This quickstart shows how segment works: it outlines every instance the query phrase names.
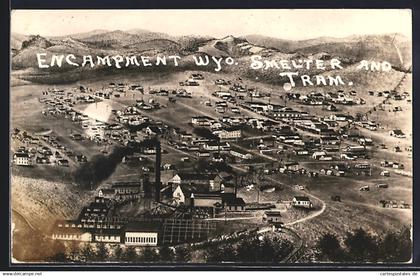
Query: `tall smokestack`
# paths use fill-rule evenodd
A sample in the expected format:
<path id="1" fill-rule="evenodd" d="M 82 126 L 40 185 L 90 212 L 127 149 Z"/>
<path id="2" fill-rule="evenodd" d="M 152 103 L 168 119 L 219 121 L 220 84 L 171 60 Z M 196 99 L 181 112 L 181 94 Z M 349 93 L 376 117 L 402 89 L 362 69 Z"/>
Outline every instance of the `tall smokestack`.
<path id="1" fill-rule="evenodd" d="M 235 199 L 237 196 L 237 190 L 238 180 L 238 176 L 239 175 L 235 174 L 235 184 L 234 191 Z"/>
<path id="2" fill-rule="evenodd" d="M 155 167 L 155 201 L 158 202 L 160 201 L 161 180 L 161 175 L 160 171 L 161 165 L 161 145 L 159 140 L 157 140 L 155 150 L 156 148 Z"/>

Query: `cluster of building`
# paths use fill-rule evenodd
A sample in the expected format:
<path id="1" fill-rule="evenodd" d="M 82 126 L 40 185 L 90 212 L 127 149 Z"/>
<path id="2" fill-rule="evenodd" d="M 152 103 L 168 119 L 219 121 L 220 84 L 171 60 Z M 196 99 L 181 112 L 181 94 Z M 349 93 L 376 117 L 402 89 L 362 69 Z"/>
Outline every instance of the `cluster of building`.
<path id="1" fill-rule="evenodd" d="M 127 218 L 123 218 L 110 216 L 110 213 L 113 207 L 113 201 L 109 199 L 100 197 L 96 197 L 94 201 L 87 206 L 83 208 L 79 216 L 76 220 L 59 220 L 55 222 L 50 231 L 50 235 L 52 239 L 66 241 L 92 242 L 121 243 L 128 245 L 139 246 L 156 246 L 159 242 L 158 238 L 162 230 L 162 225 L 160 222 L 146 221 L 131 221 Z"/>
<path id="2" fill-rule="evenodd" d="M 23 130 L 17 128 L 12 131 L 12 138 L 24 145 L 18 147 L 13 156 L 13 164 L 20 166 L 32 166 L 36 164 L 47 164 L 63 166 L 69 166 L 69 158 L 74 157 L 76 161 L 82 162 L 86 161 L 84 155 L 76 155 L 64 145 L 59 142 L 56 136 L 50 135 L 32 135 Z"/>

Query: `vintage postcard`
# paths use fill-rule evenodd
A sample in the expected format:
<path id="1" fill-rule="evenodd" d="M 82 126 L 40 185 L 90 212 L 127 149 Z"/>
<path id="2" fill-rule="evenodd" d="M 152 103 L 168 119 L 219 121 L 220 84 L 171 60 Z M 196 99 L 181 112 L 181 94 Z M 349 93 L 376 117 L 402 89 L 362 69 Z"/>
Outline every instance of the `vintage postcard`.
<path id="1" fill-rule="evenodd" d="M 11 263 L 33 263 L 70 265 L 91 263 L 164 265 L 168 264 L 273 265 L 324 263 L 357 263 L 367 264 L 412 263 L 412 176 L 412 15 L 410 9 L 331 9 L 315 10 L 261 9 L 155 10 L 13 10 L 11 14 L 10 171 Z"/>

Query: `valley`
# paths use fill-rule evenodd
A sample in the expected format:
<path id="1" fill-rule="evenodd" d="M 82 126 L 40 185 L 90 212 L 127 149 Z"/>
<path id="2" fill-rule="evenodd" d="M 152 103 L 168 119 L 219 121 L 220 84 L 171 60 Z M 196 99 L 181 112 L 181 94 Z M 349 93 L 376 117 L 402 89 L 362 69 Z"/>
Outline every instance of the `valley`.
<path id="1" fill-rule="evenodd" d="M 17 81 L 11 89 L 11 198 L 13 209 L 18 215 L 14 224 L 21 229 L 28 223 L 43 232 L 46 238 L 67 243 L 62 225 L 80 225 L 81 233 L 90 234 L 92 244 L 105 242 L 112 247 L 117 243 L 114 236 L 124 248 L 131 246 L 126 225 L 139 222 L 141 227 L 155 220 L 161 223 L 155 246 L 171 246 L 178 248 L 190 243 L 199 248 L 208 240 L 208 245 L 230 239 L 243 231 L 261 231 L 262 235 L 274 235 L 283 228 L 285 232 L 279 235 L 288 240 L 296 241 L 295 232 L 310 255 L 320 236 L 327 232 L 341 237 L 361 226 L 370 233 L 379 234 L 412 226 L 412 73 L 392 69 L 384 71 L 356 70 L 363 56 L 354 57 L 354 51 L 330 45 L 350 42 L 314 41 L 297 50 L 291 41 L 286 48 L 273 48 L 281 42 L 255 39 L 253 43 L 246 39 L 229 36 L 221 39 L 189 37 L 177 38 L 157 33 L 142 35 L 114 31 L 53 38 L 33 36 L 23 41 L 12 56 L 13 76 Z M 280 78 L 277 66 L 269 62 L 269 68 L 256 70 L 245 65 L 253 54 L 282 59 L 292 62 L 298 58 L 329 57 L 331 67 L 327 70 L 320 65 L 297 68 L 308 77 L 285 89 L 286 79 Z M 146 66 L 159 59 L 140 59 L 144 66 L 134 69 L 96 69 L 98 62 L 81 56 L 100 57 L 119 55 L 114 64 L 136 64 L 135 60 L 123 59 L 121 55 L 168 56 L 168 66 Z M 194 56 L 210 55 L 218 60 L 230 57 L 239 63 L 217 71 L 217 62 L 206 68 L 194 65 Z M 366 47 L 383 43 L 389 36 L 365 38 Z M 328 83 L 329 75 L 340 74 L 346 82 Z M 108 237 L 100 231 L 104 225 L 115 227 Z M 79 53 L 60 66 L 58 60 L 65 61 L 73 51 Z M 173 230 L 187 229 L 174 240 Z M 202 251 L 197 249 L 195 261 L 202 261 Z M 45 53 L 45 60 L 36 59 L 36 52 Z M 395 55 L 389 54 L 386 60 L 395 61 Z M 410 64 L 399 63 L 399 67 L 409 68 Z M 143 248 L 139 240 L 134 246 Z M 311 52 L 308 48 L 324 50 Z M 39 68 L 39 62 L 48 67 Z"/>

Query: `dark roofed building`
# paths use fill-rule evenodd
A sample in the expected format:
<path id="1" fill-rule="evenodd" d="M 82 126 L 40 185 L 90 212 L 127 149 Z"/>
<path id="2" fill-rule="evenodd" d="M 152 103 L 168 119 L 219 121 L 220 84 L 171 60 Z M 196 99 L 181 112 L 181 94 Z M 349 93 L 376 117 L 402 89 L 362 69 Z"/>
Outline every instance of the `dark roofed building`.
<path id="1" fill-rule="evenodd" d="M 233 193 L 221 193 L 222 201 L 222 203 L 227 211 L 245 211 L 245 208 L 246 204 L 244 200 L 242 198 L 238 197 Z"/>
<path id="2" fill-rule="evenodd" d="M 206 208 L 213 208 L 217 205 L 221 205 L 222 203 L 222 199 L 220 193 L 221 192 L 208 192 L 204 193 L 191 193 L 190 199 L 191 205 L 191 206 L 195 207 Z"/>
<path id="3" fill-rule="evenodd" d="M 390 131 L 390 136 L 393 136 L 399 138 L 404 138 L 407 136 L 399 129 L 395 129 Z"/>
<path id="4" fill-rule="evenodd" d="M 110 189 L 113 189 L 115 194 L 115 199 L 120 201 L 137 199 L 143 197 L 144 197 L 145 193 L 144 188 L 144 182 L 135 181 L 133 182 L 117 182 L 112 184 L 112 188 Z"/>

